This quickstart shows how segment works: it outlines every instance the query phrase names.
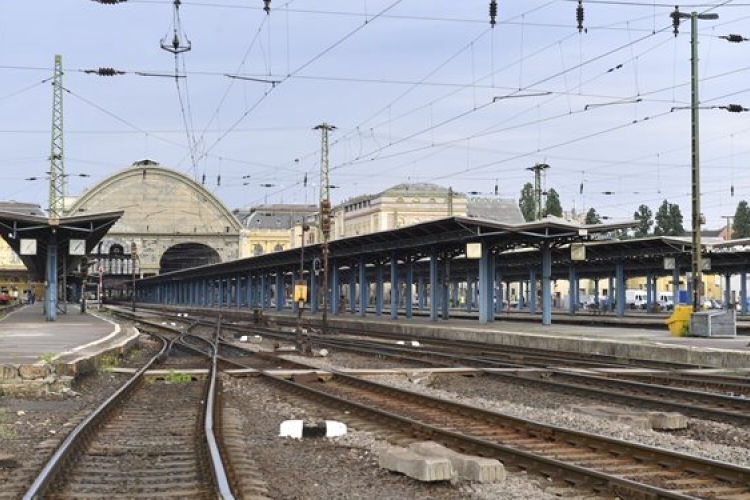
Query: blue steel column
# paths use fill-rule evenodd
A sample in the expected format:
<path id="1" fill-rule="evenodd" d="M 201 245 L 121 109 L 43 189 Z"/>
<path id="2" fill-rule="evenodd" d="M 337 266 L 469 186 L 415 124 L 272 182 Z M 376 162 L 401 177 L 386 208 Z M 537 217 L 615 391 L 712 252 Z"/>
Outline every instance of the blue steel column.
<path id="1" fill-rule="evenodd" d="M 542 258 L 542 302 L 542 325 L 550 325 L 552 316 L 551 303 L 551 274 L 552 269 L 551 258 L 551 249 L 547 243 L 543 243 L 541 248 Z M 535 294 L 531 300 L 535 303 Z"/>
<path id="2" fill-rule="evenodd" d="M 615 310 L 615 301 L 616 297 L 614 287 L 614 276 L 610 275 L 608 278 L 608 294 L 609 299 L 608 303 L 608 307 L 613 311 Z"/>
<path id="3" fill-rule="evenodd" d="M 493 295 L 494 289 L 495 257 L 490 248 L 486 245 L 482 245 L 480 262 L 478 272 L 479 302 L 478 306 L 479 312 L 479 323 L 484 324 L 494 321 Z"/>
<path id="4" fill-rule="evenodd" d="M 47 287 L 45 297 L 45 309 L 47 321 L 56 321 L 57 311 L 57 301 L 58 283 L 57 279 L 58 271 L 58 247 L 55 233 L 51 233 L 48 247 L 46 275 Z"/>
<path id="5" fill-rule="evenodd" d="M 495 279 L 496 289 L 494 299 L 494 310 L 496 314 L 502 312 L 502 308 L 504 303 L 503 284 L 502 277 L 502 273 L 501 269 L 497 266 L 497 259 L 498 261 L 500 256 L 496 257 L 495 270 Z"/>
<path id="6" fill-rule="evenodd" d="M 530 314 L 535 314 L 536 310 L 537 285 L 536 282 L 536 270 L 532 268 L 529 273 L 529 293 L 528 302 L 529 310 Z"/>
<path id="7" fill-rule="evenodd" d="M 450 261 L 446 254 L 442 259 L 444 260 L 442 268 L 443 272 L 440 278 L 441 283 L 439 288 L 440 292 L 441 301 L 440 303 L 442 311 L 442 319 L 447 321 L 450 317 L 449 304 L 450 268 Z"/>
<path id="8" fill-rule="evenodd" d="M 277 268 L 276 271 L 275 287 L 276 307 L 276 311 L 282 311 L 285 304 L 284 277 L 283 271 L 279 268 Z"/>
<path id="9" fill-rule="evenodd" d="M 383 308 L 384 280 L 384 275 L 382 267 L 382 263 L 376 263 L 376 271 L 375 310 L 377 317 L 382 315 Z"/>
<path id="10" fill-rule="evenodd" d="M 575 290 L 577 289 L 577 285 L 576 272 L 575 268 L 572 264 L 569 268 L 569 305 L 568 309 L 570 314 L 575 314 L 577 302 L 576 303 Z"/>
<path id="11" fill-rule="evenodd" d="M 360 255 L 358 264 L 359 298 L 360 305 L 359 316 L 365 317 L 369 299 L 369 284 L 366 275 L 366 268 L 364 256 Z"/>
<path id="12" fill-rule="evenodd" d="M 263 272 L 260 276 L 260 282 L 259 295 L 260 305 L 261 309 L 266 310 L 268 309 L 268 277 L 267 273 Z"/>
<path id="13" fill-rule="evenodd" d="M 357 275 L 355 271 L 353 264 L 349 271 L 349 312 L 353 315 L 356 311 L 356 301 L 357 297 L 356 290 L 356 281 Z"/>
<path id="14" fill-rule="evenodd" d="M 247 308 L 252 309 L 254 304 L 253 303 L 253 273 L 249 272 L 245 278 L 246 282 L 245 289 L 245 299 L 247 302 Z"/>
<path id="15" fill-rule="evenodd" d="M 436 250 L 431 248 L 430 259 L 429 279 L 430 285 L 430 319 L 433 321 L 437 321 L 438 317 L 438 300 L 437 296 L 438 274 L 438 256 Z"/>
<path id="16" fill-rule="evenodd" d="M 218 294 L 217 292 L 218 300 L 218 307 L 220 310 L 223 306 L 224 296 L 224 279 L 219 277 L 218 282 Z"/>
<path id="17" fill-rule="evenodd" d="M 242 305 L 242 295 L 241 291 L 242 287 L 241 288 L 242 278 L 239 272 L 236 276 L 235 295 L 235 305 L 237 309 L 240 309 Z"/>
<path id="18" fill-rule="evenodd" d="M 459 288 L 458 281 L 454 280 L 451 283 L 451 303 L 454 308 L 458 308 L 458 294 Z"/>
<path id="19" fill-rule="evenodd" d="M 517 307 L 520 310 L 524 308 L 525 296 L 524 286 L 524 282 L 523 280 L 519 280 L 519 291 Z"/>
<path id="20" fill-rule="evenodd" d="M 740 299 L 741 301 L 740 314 L 745 317 L 748 313 L 747 296 L 747 270 L 744 266 L 740 271 Z"/>
<path id="21" fill-rule="evenodd" d="M 413 262 L 411 259 L 406 262 L 405 290 L 405 315 L 408 319 L 412 318 L 413 314 Z"/>
<path id="22" fill-rule="evenodd" d="M 473 287 L 473 277 L 470 270 L 467 269 L 466 283 L 466 287 L 465 306 L 467 312 L 471 312 L 472 310 L 474 296 Z"/>
<path id="23" fill-rule="evenodd" d="M 328 266 L 331 273 L 331 299 L 328 304 L 331 304 L 331 313 L 335 316 L 339 315 L 341 305 L 340 302 L 341 297 L 340 288 L 340 278 L 339 269 L 334 259 L 332 266 Z"/>
<path id="24" fill-rule="evenodd" d="M 616 309 L 616 315 L 620 317 L 624 316 L 626 297 L 625 291 L 624 268 L 622 260 L 618 260 L 615 264 Z"/>
<path id="25" fill-rule="evenodd" d="M 318 311 L 318 298 L 320 293 L 318 279 L 318 274 L 312 270 L 310 273 L 310 310 L 311 314 L 316 314 Z M 324 293 L 327 293 L 327 290 L 324 290 Z"/>
<path id="26" fill-rule="evenodd" d="M 654 304 L 654 299 L 656 295 L 656 286 L 655 279 L 650 270 L 648 270 L 646 278 L 646 310 L 651 313 L 652 309 L 652 305 Z"/>
<path id="27" fill-rule="evenodd" d="M 675 266 L 673 270 L 673 305 L 677 305 L 679 303 L 680 289 L 680 272 L 679 265 L 675 261 Z"/>
<path id="28" fill-rule="evenodd" d="M 398 319 L 398 299 L 399 301 L 398 292 L 399 288 L 397 255 L 395 251 L 391 252 L 390 273 L 390 315 L 391 319 Z"/>

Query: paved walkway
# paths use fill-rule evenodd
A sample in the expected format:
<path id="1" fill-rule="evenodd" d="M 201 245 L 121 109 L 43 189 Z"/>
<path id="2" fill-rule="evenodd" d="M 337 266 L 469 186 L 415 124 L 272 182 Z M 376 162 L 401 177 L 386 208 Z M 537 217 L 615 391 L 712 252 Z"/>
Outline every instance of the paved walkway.
<path id="1" fill-rule="evenodd" d="M 95 310 L 82 315 L 78 304 L 68 304 L 68 314 L 57 314 L 57 321 L 52 322 L 46 321 L 41 301 L 33 305 L 23 306 L 0 319 L 0 364 L 32 364 L 43 359 L 55 359 L 63 355 L 84 355 L 89 352 L 98 352 L 108 349 L 111 345 L 119 343 L 132 334 L 121 331 L 119 324 L 97 314 Z"/>

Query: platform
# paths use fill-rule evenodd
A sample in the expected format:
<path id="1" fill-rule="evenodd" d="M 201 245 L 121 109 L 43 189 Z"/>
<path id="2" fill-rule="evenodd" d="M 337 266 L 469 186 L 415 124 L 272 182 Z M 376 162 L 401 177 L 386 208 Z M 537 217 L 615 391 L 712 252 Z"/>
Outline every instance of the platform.
<path id="1" fill-rule="evenodd" d="M 13 311 L 0 319 L 0 383 L 17 383 L 27 380 L 38 380 L 53 376 L 73 375 L 85 370 L 97 357 L 107 353 L 118 352 L 137 339 L 139 333 L 133 328 L 124 329 L 118 324 L 93 310 L 83 315 L 75 304 L 68 308 L 68 314 L 60 314 L 54 322 L 46 321 L 41 301 L 33 305 L 27 305 Z"/>

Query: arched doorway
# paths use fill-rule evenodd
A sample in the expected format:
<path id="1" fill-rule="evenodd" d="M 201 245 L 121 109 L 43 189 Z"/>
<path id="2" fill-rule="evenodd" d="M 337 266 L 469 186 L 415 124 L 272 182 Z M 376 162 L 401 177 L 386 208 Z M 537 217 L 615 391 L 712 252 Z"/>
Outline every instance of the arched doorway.
<path id="1" fill-rule="evenodd" d="M 212 264 L 221 263 L 220 255 L 212 248 L 198 243 L 182 243 L 170 247 L 163 255 L 160 261 L 160 274 L 171 272 L 183 269 Z"/>

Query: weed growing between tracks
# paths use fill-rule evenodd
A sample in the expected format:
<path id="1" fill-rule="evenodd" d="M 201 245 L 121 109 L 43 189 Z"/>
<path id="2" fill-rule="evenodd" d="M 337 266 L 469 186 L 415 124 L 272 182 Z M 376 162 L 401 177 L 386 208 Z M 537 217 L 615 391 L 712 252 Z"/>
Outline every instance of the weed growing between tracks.
<path id="1" fill-rule="evenodd" d="M 11 439 L 16 437 L 15 431 L 11 428 L 9 428 L 6 422 L 7 416 L 7 412 L 4 408 L 0 408 L 0 438 L 5 439 Z"/>
<path id="2" fill-rule="evenodd" d="M 192 377 L 190 374 L 173 372 L 175 371 L 170 370 L 164 377 L 165 382 L 170 383 L 188 383 L 192 382 Z"/>

